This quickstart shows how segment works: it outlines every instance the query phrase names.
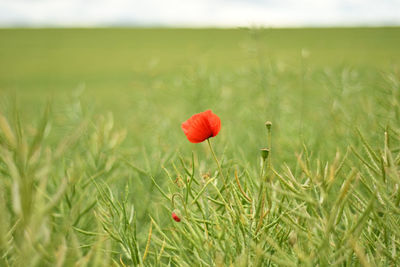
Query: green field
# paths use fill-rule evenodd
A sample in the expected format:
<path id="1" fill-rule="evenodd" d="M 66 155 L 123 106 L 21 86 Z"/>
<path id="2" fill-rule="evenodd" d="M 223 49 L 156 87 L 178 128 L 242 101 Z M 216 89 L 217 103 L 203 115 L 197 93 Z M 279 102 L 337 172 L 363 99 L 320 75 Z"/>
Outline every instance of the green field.
<path id="1" fill-rule="evenodd" d="M 400 51 L 400 28 L 220 29 L 145 29 L 111 28 L 107 29 L 0 29 L 0 266 L 110 266 L 114 265 L 175 266 L 331 266 L 394 266 L 400 263 Z M 194 114 L 211 108 L 222 120 L 221 133 L 211 141 L 222 167 L 220 172 L 206 143 L 191 144 L 182 132 L 181 123 Z M 270 156 L 263 166 L 259 148 L 270 147 Z M 174 208 L 183 219 L 178 223 L 173 221 L 170 214 Z M 272 122 L 272 138 L 267 138 L 266 120 Z"/>

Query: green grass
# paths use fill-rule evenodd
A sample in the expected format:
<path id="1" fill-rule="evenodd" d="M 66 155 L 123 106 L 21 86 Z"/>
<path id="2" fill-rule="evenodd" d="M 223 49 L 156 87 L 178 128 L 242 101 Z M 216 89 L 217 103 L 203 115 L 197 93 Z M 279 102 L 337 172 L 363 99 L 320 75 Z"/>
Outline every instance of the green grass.
<path id="1" fill-rule="evenodd" d="M 291 266 L 298 265 L 393 266 L 399 263 L 400 235 L 400 168 L 400 28 L 328 29 L 240 29 L 236 30 L 190 29 L 0 29 L 0 266 L 108 266 L 112 265 L 179 266 Z M 179 125 L 192 115 L 210 108 L 222 119 L 221 133 L 210 141 L 223 168 L 221 174 L 206 143 L 189 144 Z M 263 164 L 259 148 L 270 147 L 269 158 Z M 272 121 L 271 138 L 267 136 L 266 121 Z M 177 223 L 171 219 L 172 210 L 183 220 Z"/>

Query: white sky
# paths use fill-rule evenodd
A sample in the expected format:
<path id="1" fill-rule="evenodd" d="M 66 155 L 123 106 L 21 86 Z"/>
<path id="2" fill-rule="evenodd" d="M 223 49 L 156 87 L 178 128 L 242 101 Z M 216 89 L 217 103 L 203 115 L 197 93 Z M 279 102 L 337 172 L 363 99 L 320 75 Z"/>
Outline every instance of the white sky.
<path id="1" fill-rule="evenodd" d="M 246 0 L 139 0 L 0 0 L 0 27 L 19 26 L 81 26 L 85 27 L 96 26 L 130 25 L 147 26 L 207 27 L 268 26 L 324 26 L 367 25 L 371 26 L 390 25 L 400 25 L 400 0 Z"/>

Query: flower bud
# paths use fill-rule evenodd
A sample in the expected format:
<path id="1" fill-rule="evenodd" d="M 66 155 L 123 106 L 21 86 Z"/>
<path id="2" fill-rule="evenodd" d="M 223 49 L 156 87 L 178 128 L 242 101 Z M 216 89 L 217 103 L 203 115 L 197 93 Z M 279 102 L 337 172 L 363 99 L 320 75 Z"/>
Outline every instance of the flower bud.
<path id="1" fill-rule="evenodd" d="M 174 212 L 172 212 L 172 217 L 176 222 L 180 222 L 181 220 L 179 216 Z"/>
<path id="2" fill-rule="evenodd" d="M 262 156 L 263 160 L 266 160 L 268 158 L 269 152 L 270 150 L 267 148 L 262 148 L 261 150 L 260 148 L 261 154 L 261 158 Z"/>
<path id="3" fill-rule="evenodd" d="M 265 125 L 269 131 L 271 129 L 272 123 L 271 121 L 267 121 L 266 123 L 265 121 Z"/>

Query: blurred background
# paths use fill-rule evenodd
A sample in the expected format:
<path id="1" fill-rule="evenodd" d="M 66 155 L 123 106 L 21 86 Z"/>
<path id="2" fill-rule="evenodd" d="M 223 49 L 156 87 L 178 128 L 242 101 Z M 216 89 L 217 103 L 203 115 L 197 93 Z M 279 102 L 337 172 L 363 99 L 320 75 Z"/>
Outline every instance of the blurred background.
<path id="1" fill-rule="evenodd" d="M 348 145 L 347 136 L 353 132 L 355 125 L 375 128 L 387 118 L 384 111 L 380 115 L 378 107 L 383 105 L 385 73 L 398 71 L 400 35 L 400 1 L 392 0 L 308 0 L 298 1 L 258 0 L 150 1 L 106 0 L 92 1 L 74 0 L 1 0 L 0 5 L 0 65 L 0 90 L 3 110 L 9 110 L 12 94 L 18 99 L 21 115 L 26 121 L 34 121 L 46 102 L 53 102 L 54 130 L 63 132 L 69 121 L 94 114 L 113 113 L 118 124 L 129 131 L 127 145 L 139 155 L 145 146 L 151 151 L 161 147 L 166 151 L 188 145 L 182 133 L 180 123 L 192 114 L 209 108 L 220 115 L 224 126 L 221 135 L 221 146 L 234 148 L 233 144 L 245 143 L 243 156 L 253 158 L 257 157 L 256 149 L 264 145 L 264 121 L 271 120 L 274 124 L 276 149 L 280 149 L 277 160 L 291 161 L 304 142 L 327 159 Z"/>

